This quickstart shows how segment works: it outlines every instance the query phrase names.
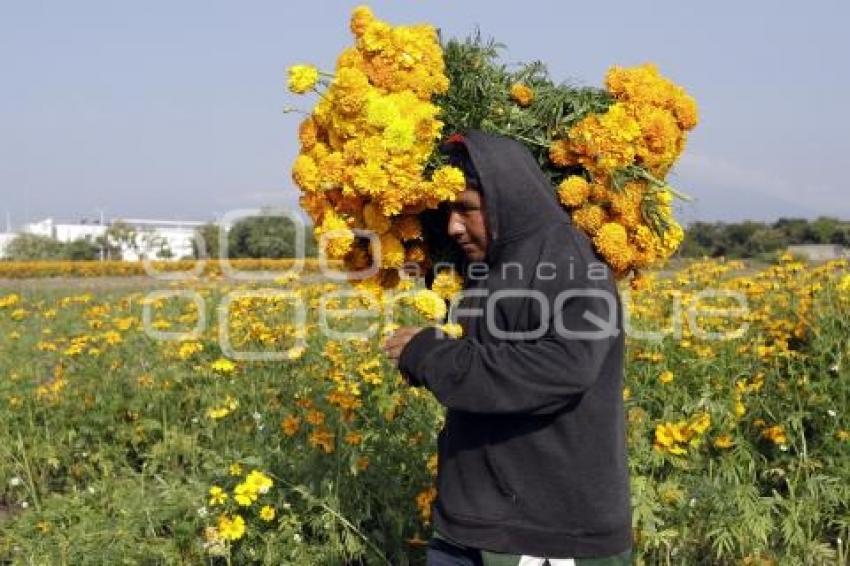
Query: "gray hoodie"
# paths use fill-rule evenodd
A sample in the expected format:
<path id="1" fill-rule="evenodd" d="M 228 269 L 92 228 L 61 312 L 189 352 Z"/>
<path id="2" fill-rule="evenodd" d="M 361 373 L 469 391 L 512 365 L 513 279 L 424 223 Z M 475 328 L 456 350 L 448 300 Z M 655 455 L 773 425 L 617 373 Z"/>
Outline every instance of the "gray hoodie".
<path id="1" fill-rule="evenodd" d="M 458 318 L 465 332 L 461 339 L 447 339 L 434 328 L 418 332 L 400 354 L 399 368 L 412 385 L 427 387 L 447 409 L 445 424 L 438 437 L 438 496 L 432 513 L 436 530 L 467 546 L 499 552 L 543 556 L 602 557 L 620 553 L 632 545 L 630 500 L 623 397 L 624 336 L 621 303 L 613 276 L 594 251 L 588 238 L 572 224 L 532 155 L 520 142 L 472 130 L 462 140 L 480 179 L 487 211 L 490 241 L 486 256 L 487 278 L 466 270 L 465 290 L 478 296 L 465 297 L 458 306 L 482 313 Z"/>

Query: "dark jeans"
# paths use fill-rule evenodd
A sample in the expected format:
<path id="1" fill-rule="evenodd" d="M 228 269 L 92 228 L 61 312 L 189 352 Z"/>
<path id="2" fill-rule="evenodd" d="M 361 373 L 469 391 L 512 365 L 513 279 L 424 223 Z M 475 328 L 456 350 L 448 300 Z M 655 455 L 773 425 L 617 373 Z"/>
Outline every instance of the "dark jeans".
<path id="1" fill-rule="evenodd" d="M 444 540 L 433 537 L 429 541 L 427 547 L 426 562 L 426 566 L 483 566 L 480 550 L 468 549 L 456 546 Z"/>

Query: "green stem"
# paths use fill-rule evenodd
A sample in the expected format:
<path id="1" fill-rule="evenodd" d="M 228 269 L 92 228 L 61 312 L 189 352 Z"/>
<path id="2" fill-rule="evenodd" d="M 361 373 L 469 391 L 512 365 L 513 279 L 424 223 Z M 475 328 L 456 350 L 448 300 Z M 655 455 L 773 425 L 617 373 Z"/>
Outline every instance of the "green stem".
<path id="1" fill-rule="evenodd" d="M 496 132 L 502 135 L 513 138 L 526 143 L 538 146 L 538 147 L 547 148 L 550 146 L 545 143 L 514 133 L 511 133 L 497 128 L 493 128 L 497 131 Z"/>
<path id="2" fill-rule="evenodd" d="M 27 482 L 33 502 L 37 511 L 41 512 L 41 506 L 40 499 L 38 495 L 33 477 L 33 473 L 21 435 L 18 432 L 18 445 L 23 461 L 25 473 L 27 477 Z"/>
<path id="3" fill-rule="evenodd" d="M 362 533 L 359 529 L 335 509 L 329 506 L 323 501 L 302 487 L 291 483 L 270 473 L 269 475 L 299 494 L 306 499 L 312 502 L 316 502 L 326 511 L 335 517 L 341 524 L 354 533 L 382 560 L 384 564 L 391 566 L 390 562 L 377 546 L 372 543 L 367 536 Z"/>

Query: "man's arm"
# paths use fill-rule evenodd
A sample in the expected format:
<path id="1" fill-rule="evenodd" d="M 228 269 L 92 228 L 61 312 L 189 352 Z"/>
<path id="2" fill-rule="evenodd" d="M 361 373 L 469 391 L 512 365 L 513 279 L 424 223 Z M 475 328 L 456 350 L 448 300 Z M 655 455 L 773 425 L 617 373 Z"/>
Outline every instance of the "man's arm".
<path id="1" fill-rule="evenodd" d="M 550 332 L 541 339 L 533 341 L 506 341 L 485 345 L 470 338 L 452 340 L 439 338 L 435 328 L 421 330 L 404 347 L 399 360 L 399 369 L 414 383 L 420 383 L 430 389 L 441 403 L 451 409 L 473 412 L 545 414 L 554 412 L 571 402 L 573 396 L 587 390 L 595 381 L 616 337 L 612 335 L 595 338 L 580 338 L 560 335 L 550 324 Z M 599 330 L 598 326 L 588 324 L 585 313 L 591 313 L 610 324 L 611 313 L 603 312 L 602 300 L 568 299 L 561 314 L 564 325 L 571 330 Z"/>

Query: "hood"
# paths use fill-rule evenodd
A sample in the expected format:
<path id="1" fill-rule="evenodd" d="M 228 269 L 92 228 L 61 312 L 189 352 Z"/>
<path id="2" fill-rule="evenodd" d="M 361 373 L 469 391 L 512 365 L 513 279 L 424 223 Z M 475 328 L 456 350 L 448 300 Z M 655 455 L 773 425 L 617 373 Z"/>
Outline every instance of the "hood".
<path id="1" fill-rule="evenodd" d="M 471 130 L 460 136 L 456 135 L 449 138 L 448 143 L 463 143 L 479 176 L 486 205 L 489 240 L 486 261 L 490 266 L 509 260 L 511 244 L 531 238 L 553 224 L 571 224 L 569 216 L 559 203 L 548 180 L 529 150 L 521 143 L 509 138 L 476 130 Z"/>

